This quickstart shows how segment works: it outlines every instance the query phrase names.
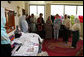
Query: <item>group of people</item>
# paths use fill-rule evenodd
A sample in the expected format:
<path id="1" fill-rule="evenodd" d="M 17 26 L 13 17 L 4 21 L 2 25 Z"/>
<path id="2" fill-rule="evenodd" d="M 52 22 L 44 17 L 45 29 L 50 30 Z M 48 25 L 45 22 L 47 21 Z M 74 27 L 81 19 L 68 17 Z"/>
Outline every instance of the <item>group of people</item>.
<path id="1" fill-rule="evenodd" d="M 23 32 L 36 33 L 40 35 L 42 37 L 44 37 L 43 33 L 44 35 L 44 25 L 45 23 L 42 16 L 44 15 L 41 13 L 40 12 L 38 19 L 35 18 L 34 14 L 30 14 L 32 15 L 30 16 L 29 17 L 27 13 L 26 17 L 24 13 L 22 17 L 20 17 L 20 27 Z M 24 16 L 25 16 L 25 17 L 24 18 Z"/>
<path id="2" fill-rule="evenodd" d="M 71 21 L 67 14 L 64 15 L 63 21 L 59 18 L 59 14 L 56 14 L 53 23 L 52 21 L 50 15 L 46 21 L 46 24 L 44 21 L 43 16 L 42 18 L 43 14 L 41 13 L 40 13 L 38 18 L 36 19 L 34 15 L 35 14 L 31 14 L 31 16 L 26 15 L 26 17 L 24 17 L 24 16 L 19 19 L 21 20 L 20 23 L 21 26 L 20 26 L 23 32 L 30 32 L 39 34 L 41 37 L 42 38 L 52 38 L 53 33 L 54 35 L 54 39 L 58 40 L 59 35 L 59 31 L 62 24 L 64 28 L 63 29 L 64 33 L 63 31 L 63 42 L 64 40 L 66 44 L 68 41 L 69 36 L 69 32 L 71 31 L 73 36 L 72 35 L 73 41 L 72 42 L 72 46 L 76 48 L 76 44 L 79 38 L 80 24 L 80 22 L 78 18 L 73 19 L 76 20 L 74 22 L 76 23 L 73 25 L 72 26 Z M 24 18 L 25 21 L 23 21 Z"/>
<path id="3" fill-rule="evenodd" d="M 77 43 L 80 37 L 80 33 L 79 35 L 81 27 L 80 26 L 80 22 L 78 18 L 76 18 L 72 21 L 74 21 L 74 24 L 72 24 L 70 19 L 67 14 L 64 15 L 64 19 L 61 23 L 61 19 L 60 19 L 58 14 L 56 14 L 56 19 L 54 21 L 54 38 L 57 39 L 58 39 L 60 26 L 63 25 L 64 29 L 63 27 L 63 40 L 67 45 L 69 36 L 69 34 L 71 30 L 72 38 L 72 47 L 70 48 L 76 48 Z"/>
<path id="4" fill-rule="evenodd" d="M 60 25 L 63 25 L 64 29 L 63 27 L 63 40 L 67 45 L 69 36 L 69 34 L 71 30 L 72 38 L 72 47 L 70 48 L 76 48 L 77 43 L 80 37 L 80 33 L 79 35 L 81 27 L 80 26 L 80 22 L 78 18 L 76 18 L 72 21 L 74 21 L 74 24 L 72 24 L 70 19 L 69 18 L 67 14 L 64 15 L 64 19 L 61 23 L 61 19 L 60 19 L 58 14 L 56 14 L 56 19 L 54 21 L 54 37 L 55 39 L 59 39 L 58 38 L 59 33 Z M 56 37 L 57 38 L 55 38 L 55 37 Z"/>
<path id="5" fill-rule="evenodd" d="M 71 22 L 67 15 L 64 15 L 64 19 L 62 23 L 61 20 L 62 19 L 60 19 L 58 14 L 57 13 L 55 17 L 57 18 L 54 19 L 54 23 L 52 23 L 50 16 L 48 18 L 45 24 L 44 20 L 42 16 L 44 15 L 41 13 L 40 13 L 38 18 L 36 19 L 34 15 L 35 14 L 31 14 L 31 16 L 26 15 L 26 17 L 24 13 L 20 18 L 20 27 L 21 31 L 25 33 L 30 32 L 35 32 L 41 36 L 43 38 L 44 38 L 46 33 L 46 37 L 49 37 L 47 38 L 52 37 L 52 33 L 53 35 L 52 31 L 54 28 L 54 39 L 58 40 L 60 26 L 63 25 L 64 27 L 64 31 L 63 35 L 64 35 L 63 39 L 67 44 L 68 40 L 69 36 L 68 37 L 69 34 L 68 33 L 70 29 L 72 32 L 72 48 L 76 48 L 77 41 L 79 40 L 80 34 L 79 35 L 80 29 L 80 22 L 78 18 L 75 18 L 74 20 L 75 24 L 71 25 Z M 1 55 L 9 55 L 10 57 L 11 53 L 11 42 L 6 32 L 5 26 L 6 22 L 6 20 L 5 16 L 1 16 L 1 47 L 2 45 L 1 50 Z"/>

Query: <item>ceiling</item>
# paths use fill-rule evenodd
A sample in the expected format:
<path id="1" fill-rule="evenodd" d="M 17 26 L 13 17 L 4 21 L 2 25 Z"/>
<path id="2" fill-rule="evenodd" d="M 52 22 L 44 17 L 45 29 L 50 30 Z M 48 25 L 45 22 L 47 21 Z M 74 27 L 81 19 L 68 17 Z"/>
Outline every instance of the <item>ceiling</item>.
<path id="1" fill-rule="evenodd" d="M 83 1 L 25 1 L 25 3 L 34 4 L 48 4 L 46 3 L 53 4 L 78 4 L 83 5 Z"/>

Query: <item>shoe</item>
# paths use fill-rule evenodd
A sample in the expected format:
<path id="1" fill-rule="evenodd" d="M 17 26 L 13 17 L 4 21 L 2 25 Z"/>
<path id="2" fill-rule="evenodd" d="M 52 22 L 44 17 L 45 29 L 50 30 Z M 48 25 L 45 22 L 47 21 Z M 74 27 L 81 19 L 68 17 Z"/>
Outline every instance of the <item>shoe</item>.
<path id="1" fill-rule="evenodd" d="M 71 47 L 69 48 L 74 48 L 75 50 L 75 47 Z"/>

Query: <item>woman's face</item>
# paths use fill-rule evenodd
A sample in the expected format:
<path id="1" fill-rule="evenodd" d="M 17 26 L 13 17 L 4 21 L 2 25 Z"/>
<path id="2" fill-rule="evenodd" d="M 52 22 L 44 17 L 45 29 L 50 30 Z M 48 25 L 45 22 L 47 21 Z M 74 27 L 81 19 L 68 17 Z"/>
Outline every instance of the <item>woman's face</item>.
<path id="1" fill-rule="evenodd" d="M 57 20 L 59 17 L 57 14 L 56 16 Z"/>
<path id="2" fill-rule="evenodd" d="M 31 17 L 34 17 L 34 15 L 31 15 Z"/>
<path id="3" fill-rule="evenodd" d="M 80 23 L 80 21 L 76 18 L 74 22 L 76 23 Z"/>
<path id="4" fill-rule="evenodd" d="M 42 15 L 41 13 L 40 17 L 44 16 Z"/>
<path id="5" fill-rule="evenodd" d="M 68 18 L 67 17 L 67 15 L 64 15 L 64 19 Z"/>

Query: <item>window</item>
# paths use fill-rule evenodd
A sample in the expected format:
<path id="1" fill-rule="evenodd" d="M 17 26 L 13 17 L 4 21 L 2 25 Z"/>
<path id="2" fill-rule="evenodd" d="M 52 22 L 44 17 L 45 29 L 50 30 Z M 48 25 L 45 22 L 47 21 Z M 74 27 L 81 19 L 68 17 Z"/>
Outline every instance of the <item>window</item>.
<path id="1" fill-rule="evenodd" d="M 81 15 L 82 17 L 83 15 L 83 6 L 78 6 L 77 9 L 77 16 Z"/>
<path id="2" fill-rule="evenodd" d="M 43 19 L 44 17 L 44 6 L 38 6 L 38 17 L 41 12 L 43 15 Z"/>
<path id="3" fill-rule="evenodd" d="M 32 14 L 36 15 L 37 14 L 37 10 L 36 6 L 30 6 L 30 16 Z"/>
<path id="4" fill-rule="evenodd" d="M 64 5 L 51 5 L 51 15 L 55 15 L 58 14 L 63 16 L 64 10 Z"/>
<path id="5" fill-rule="evenodd" d="M 40 5 L 42 6 L 36 5 L 30 5 L 30 15 L 33 14 L 36 16 L 40 16 L 39 15 L 41 12 L 43 14 L 43 18 L 44 18 L 44 6 Z"/>
<path id="6" fill-rule="evenodd" d="M 72 16 L 71 15 L 77 16 L 76 15 L 76 6 L 65 6 L 65 14 Z"/>

